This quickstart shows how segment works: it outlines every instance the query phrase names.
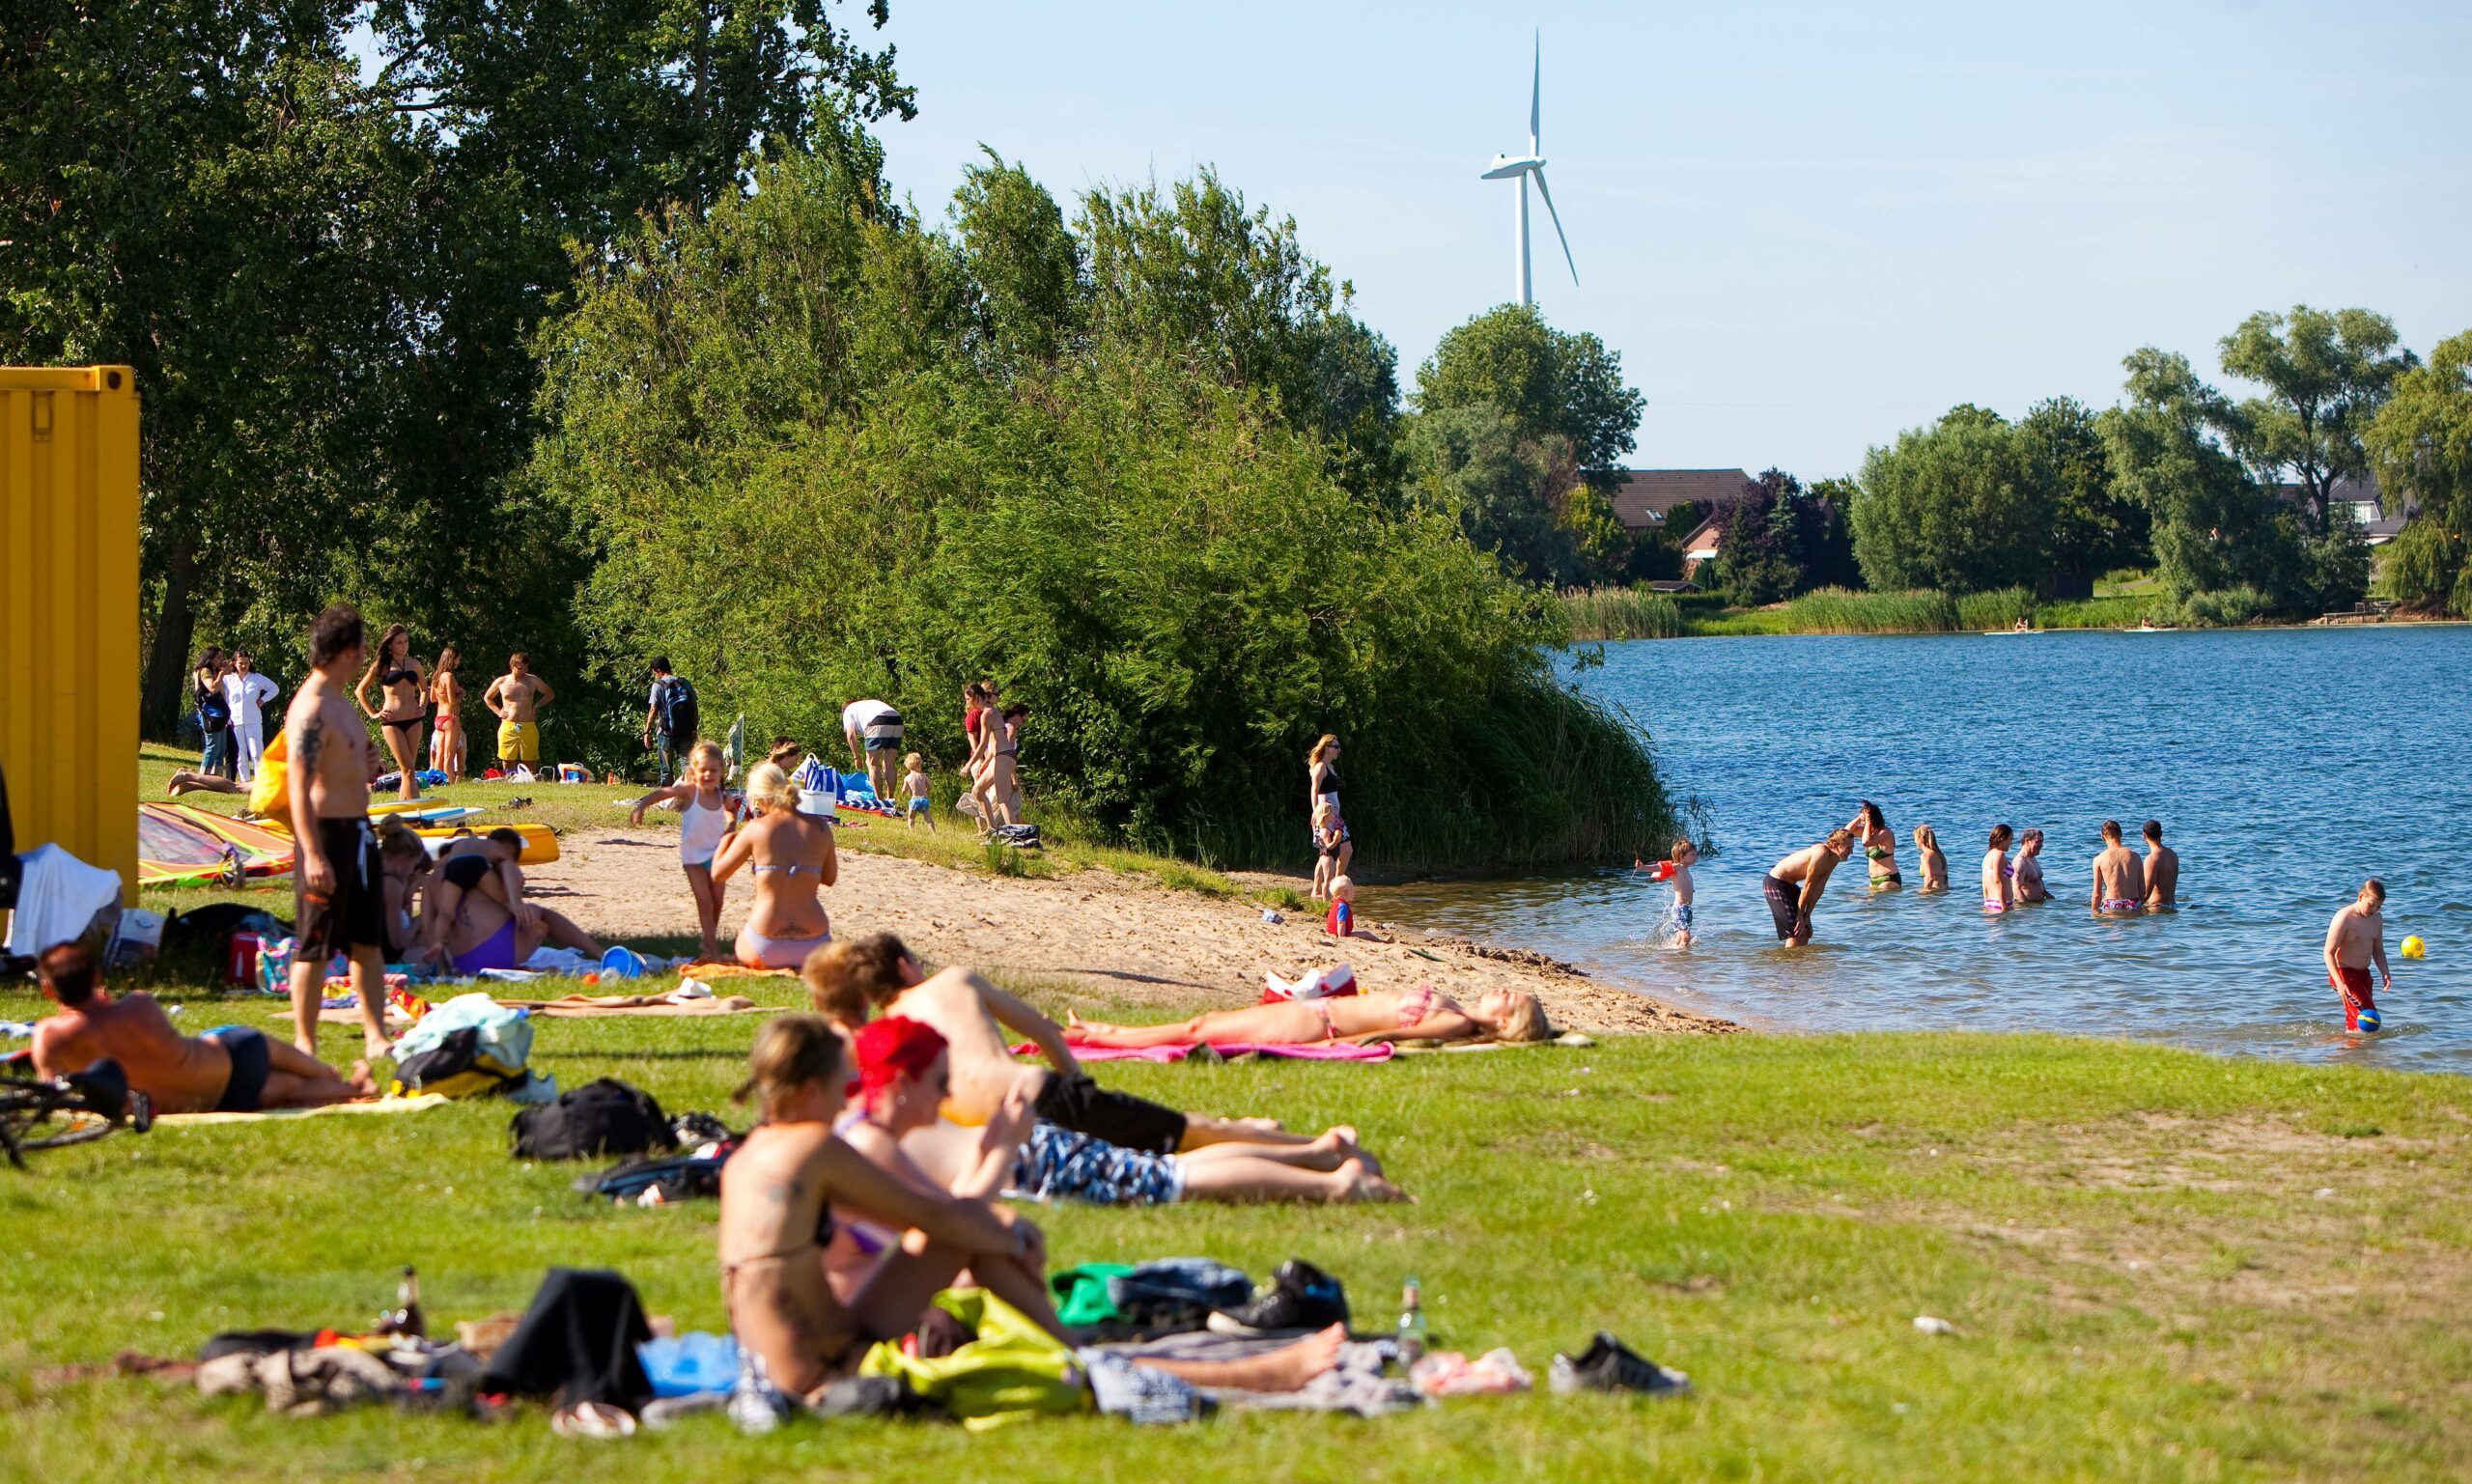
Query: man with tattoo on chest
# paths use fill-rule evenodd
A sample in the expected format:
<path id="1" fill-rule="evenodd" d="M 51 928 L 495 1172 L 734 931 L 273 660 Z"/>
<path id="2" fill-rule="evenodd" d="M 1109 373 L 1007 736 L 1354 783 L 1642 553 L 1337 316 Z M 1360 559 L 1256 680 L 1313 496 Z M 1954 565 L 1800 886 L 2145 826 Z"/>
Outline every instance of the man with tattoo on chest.
<path id="1" fill-rule="evenodd" d="M 372 1059 L 385 1054 L 389 1040 L 383 1027 L 383 962 L 388 943 L 382 861 L 368 817 L 370 781 L 377 771 L 371 740 L 351 699 L 352 678 L 363 662 L 367 646 L 362 617 L 349 605 L 335 604 L 319 615 L 310 631 L 310 674 L 290 705 L 287 720 L 289 816 L 295 846 L 295 947 L 290 982 L 297 1048 L 315 1056 L 320 1005 L 331 957 L 348 953 L 351 985 L 364 1027 L 364 1054 Z"/>

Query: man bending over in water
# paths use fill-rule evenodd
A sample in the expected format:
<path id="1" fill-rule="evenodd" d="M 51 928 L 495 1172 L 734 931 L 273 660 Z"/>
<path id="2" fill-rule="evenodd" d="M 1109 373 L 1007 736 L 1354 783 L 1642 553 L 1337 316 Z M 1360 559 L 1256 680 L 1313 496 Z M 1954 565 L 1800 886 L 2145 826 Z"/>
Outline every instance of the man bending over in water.
<path id="1" fill-rule="evenodd" d="M 2330 983 L 2344 998 L 2347 1030 L 2359 1031 L 2364 1011 L 2372 1017 L 2372 1028 L 2375 1028 L 2376 1013 L 2369 971 L 2373 963 L 2383 980 L 2382 989 L 2392 994 L 2392 977 L 2382 943 L 2382 905 L 2386 894 L 2381 880 L 2373 878 L 2365 882 L 2355 900 L 2334 914 L 2322 952 Z"/>
<path id="2" fill-rule="evenodd" d="M 2144 865 L 2147 891 L 2144 901 L 2149 908 L 2169 908 L 2177 905 L 2177 854 L 2163 844 L 2160 821 L 2149 819 L 2142 827 L 2147 850 Z"/>
<path id="3" fill-rule="evenodd" d="M 1303 1137 L 1260 1121 L 1238 1122 L 1187 1113 L 1099 1086 L 1082 1071 L 1055 1022 L 967 968 L 951 967 L 927 977 L 900 938 L 885 933 L 828 943 L 810 955 L 801 971 L 815 1010 L 855 1032 L 873 1012 L 906 1017 L 939 1030 L 950 1050 L 951 1089 L 942 1109 L 956 1123 L 981 1127 L 997 1116 L 1008 1094 L 1023 1087 L 1038 1119 L 1142 1153 L 1166 1155 L 1230 1141 L 1293 1149 L 1304 1167 L 1334 1170 L 1351 1159 L 1378 1167 L 1357 1145 L 1354 1129 L 1334 1128 L 1319 1137 Z M 1008 1028 L 1038 1046 L 1053 1071 L 1014 1060 L 1003 1031 Z"/>
<path id="4" fill-rule="evenodd" d="M 2089 902 L 2093 911 L 2110 915 L 2139 911 L 2146 897 L 2144 873 L 2138 856 L 2124 846 L 2119 823 L 2106 820 L 2099 830 L 2104 847 L 2093 860 L 2093 883 Z"/>
<path id="5" fill-rule="evenodd" d="M 311 1056 L 250 1026 L 223 1025 L 197 1037 L 183 1037 L 153 995 L 140 992 L 116 1000 L 103 987 L 93 953 L 81 944 L 65 943 L 43 952 L 37 966 L 41 988 L 63 1008 L 34 1027 L 33 1055 L 38 1074 L 50 1078 L 82 1071 L 105 1057 L 118 1062 L 132 1088 L 144 1092 L 161 1112 L 241 1111 L 323 1106 L 377 1095 L 365 1062 L 356 1064 L 348 1079 Z"/>
<path id="6" fill-rule="evenodd" d="M 1763 895 L 1770 908 L 1779 940 L 1797 947 L 1809 943 L 1812 931 L 1812 911 L 1823 893 L 1831 873 L 1851 854 L 1852 837 L 1849 831 L 1839 827 L 1822 842 L 1784 857 L 1761 882 Z"/>

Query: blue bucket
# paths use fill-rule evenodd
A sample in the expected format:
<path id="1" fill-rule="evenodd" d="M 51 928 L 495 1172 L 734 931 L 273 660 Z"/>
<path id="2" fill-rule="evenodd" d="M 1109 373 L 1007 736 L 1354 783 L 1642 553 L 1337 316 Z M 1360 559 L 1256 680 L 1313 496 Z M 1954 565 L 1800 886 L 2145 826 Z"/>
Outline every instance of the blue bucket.
<path id="1" fill-rule="evenodd" d="M 623 945 L 613 945 L 606 950 L 600 961 L 600 970 L 604 977 L 636 978 L 647 972 L 648 965 L 631 949 Z"/>

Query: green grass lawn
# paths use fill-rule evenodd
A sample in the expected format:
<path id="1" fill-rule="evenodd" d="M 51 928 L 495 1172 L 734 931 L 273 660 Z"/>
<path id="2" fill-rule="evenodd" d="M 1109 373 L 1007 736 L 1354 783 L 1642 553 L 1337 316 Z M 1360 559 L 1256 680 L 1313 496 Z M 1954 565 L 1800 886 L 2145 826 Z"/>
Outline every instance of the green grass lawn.
<path id="1" fill-rule="evenodd" d="M 1534 1372 L 1603 1327 L 1695 1378 L 1700 1395 L 1683 1402 L 1534 1396 L 1458 1402 L 1389 1420 L 1232 1414 L 1194 1427 L 1146 1431 L 1100 1417 L 1045 1421 L 984 1437 L 925 1423 L 833 1422 L 749 1441 L 715 1417 L 620 1444 L 558 1441 L 536 1412 L 501 1427 L 377 1412 L 301 1421 L 135 1379 L 39 1386 L 34 1369 L 137 1351 L 181 1356 L 219 1329 L 364 1324 L 414 1262 L 434 1326 L 522 1305 L 548 1264 L 615 1266 L 681 1328 L 720 1328 L 710 1206 L 613 1210 L 573 1193 L 574 1167 L 528 1167 L 506 1155 L 507 1106 L 480 1101 L 410 1116 L 158 1130 L 42 1155 L 29 1174 L 0 1173 L 0 1476 L 46 1481 L 293 1478 L 673 1480 L 765 1476 L 1153 1479 L 2080 1478 L 2462 1477 L 2472 1462 L 2465 1233 L 2472 1207 L 2472 1087 L 2448 1078 L 2224 1060 L 2144 1047 L 2041 1037 L 1678 1037 L 1357 1066 L 1108 1067 L 1109 1081 L 1194 1108 L 1356 1123 L 1422 1203 L 1409 1208 L 1058 1210 L 1042 1215 L 1059 1262 L 1207 1253 L 1259 1273 L 1299 1254 L 1342 1276 L 1366 1326 L 1386 1324 L 1403 1277 L 1419 1275 L 1442 1345 L 1473 1351 L 1508 1344 Z M 567 1085 L 614 1075 L 653 1090 L 666 1108 L 725 1111 L 755 1021 L 545 1022 L 534 1055 Z M 267 999 L 221 1002 L 169 989 L 185 1025 L 272 1022 Z M 0 1018 L 32 1019 L 38 1002 L 11 988 Z M 1953 1339 L 1915 1331 L 1925 1312 L 1960 1327 Z M 352 1035 L 330 1027 L 326 1052 L 343 1058 Z"/>

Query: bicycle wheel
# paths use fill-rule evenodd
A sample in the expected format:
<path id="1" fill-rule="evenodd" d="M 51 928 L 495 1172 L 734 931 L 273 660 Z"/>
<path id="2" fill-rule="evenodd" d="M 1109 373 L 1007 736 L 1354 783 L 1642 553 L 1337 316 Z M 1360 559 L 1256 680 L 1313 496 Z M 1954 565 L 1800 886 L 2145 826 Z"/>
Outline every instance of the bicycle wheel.
<path id="1" fill-rule="evenodd" d="M 58 1108 L 53 1110 L 49 1121 L 22 1127 L 14 1142 L 23 1150 L 41 1150 L 92 1142 L 111 1133 L 115 1125 L 100 1114 L 80 1108 Z"/>

